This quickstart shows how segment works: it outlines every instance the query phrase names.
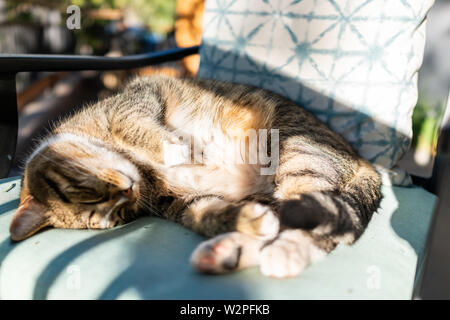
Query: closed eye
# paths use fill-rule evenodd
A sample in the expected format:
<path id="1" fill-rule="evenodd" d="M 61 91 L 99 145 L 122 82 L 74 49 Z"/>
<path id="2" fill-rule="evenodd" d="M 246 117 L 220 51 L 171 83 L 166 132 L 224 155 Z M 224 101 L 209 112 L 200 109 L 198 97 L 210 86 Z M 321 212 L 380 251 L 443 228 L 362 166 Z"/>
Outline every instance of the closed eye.
<path id="1" fill-rule="evenodd" d="M 93 188 L 76 186 L 69 186 L 64 190 L 68 197 L 70 197 L 74 202 L 82 204 L 98 204 L 103 202 L 107 200 L 107 196 Z"/>

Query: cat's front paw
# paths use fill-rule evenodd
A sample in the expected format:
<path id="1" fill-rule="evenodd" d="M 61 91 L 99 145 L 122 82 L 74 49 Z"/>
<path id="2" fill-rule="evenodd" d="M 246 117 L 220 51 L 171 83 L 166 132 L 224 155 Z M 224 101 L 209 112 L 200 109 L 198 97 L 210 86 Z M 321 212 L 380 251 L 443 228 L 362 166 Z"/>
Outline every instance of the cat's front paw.
<path id="1" fill-rule="evenodd" d="M 217 236 L 209 240 L 202 242 L 194 251 L 191 256 L 191 264 L 199 273 L 215 274 L 219 274 L 237 270 L 246 267 L 257 265 L 259 258 L 259 249 L 262 243 L 261 241 L 238 232 L 232 232 Z"/>
<path id="2" fill-rule="evenodd" d="M 237 219 L 236 230 L 243 233 L 263 239 L 272 239 L 278 234 L 280 226 L 279 218 L 275 214 L 270 207 L 257 203 L 252 202 L 245 205 L 240 211 Z"/>

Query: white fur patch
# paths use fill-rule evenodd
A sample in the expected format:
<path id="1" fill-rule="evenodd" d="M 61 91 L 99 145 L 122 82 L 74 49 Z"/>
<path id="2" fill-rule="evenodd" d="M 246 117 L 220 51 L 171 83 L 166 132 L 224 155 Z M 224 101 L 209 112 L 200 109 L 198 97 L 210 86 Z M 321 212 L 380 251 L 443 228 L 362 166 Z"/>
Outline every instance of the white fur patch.
<path id="1" fill-rule="evenodd" d="M 326 256 L 326 252 L 315 245 L 312 240 L 303 230 L 284 230 L 276 240 L 262 249 L 261 254 L 261 260 L 260 269 L 263 275 L 279 278 L 292 277 L 299 275 L 309 264 L 319 261 Z"/>
<path id="2" fill-rule="evenodd" d="M 259 232 L 262 238 L 266 239 L 270 239 L 275 237 L 279 233 L 280 223 L 278 218 L 275 214 L 269 207 L 263 205 L 259 204 L 255 204 L 254 209 L 259 216 L 263 216 L 262 219 Z"/>
<path id="3" fill-rule="evenodd" d="M 26 162 L 27 165 L 35 156 L 41 152 L 46 148 L 54 143 L 64 141 L 76 142 L 80 143 L 84 143 L 94 140 L 98 143 L 98 140 L 96 139 L 84 137 L 69 133 L 63 133 L 61 134 L 57 134 L 50 137 L 42 141 L 39 145 L 31 154 L 27 159 Z"/>
<path id="4" fill-rule="evenodd" d="M 171 145 L 173 141 L 168 141 L 164 153 L 165 163 L 159 169 L 164 176 L 170 188 L 181 190 L 185 193 L 196 194 L 215 194 L 220 195 L 229 200 L 239 200 L 249 195 L 262 191 L 268 191 L 272 189 L 273 176 L 266 176 L 261 174 L 261 165 L 257 163 L 246 163 L 241 147 L 241 141 L 223 131 L 219 123 L 215 123 L 211 114 L 205 114 L 201 116 L 193 116 L 180 105 L 177 112 L 167 119 L 168 126 L 173 129 L 172 134 L 184 141 L 178 145 Z"/>

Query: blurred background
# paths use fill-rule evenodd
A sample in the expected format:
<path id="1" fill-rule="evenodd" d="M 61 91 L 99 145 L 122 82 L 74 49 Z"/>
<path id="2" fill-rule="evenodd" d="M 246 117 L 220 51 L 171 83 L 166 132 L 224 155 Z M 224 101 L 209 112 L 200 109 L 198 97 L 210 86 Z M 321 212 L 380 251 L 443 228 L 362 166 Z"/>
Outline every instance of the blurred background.
<path id="1" fill-rule="evenodd" d="M 200 44 L 204 0 L 23 0 L 0 0 L 0 53 L 37 53 L 121 56 Z M 45 134 L 52 121 L 65 116 L 83 105 L 113 94 L 132 76 L 162 73 L 180 77 L 194 77 L 199 66 L 199 56 L 192 56 L 181 61 L 127 71 L 101 72 L 84 72 L 20 73 L 17 78 L 19 118 L 19 136 L 15 163 L 11 175 L 20 174 L 24 159 L 39 138 Z M 400 166 L 417 175 L 428 177 L 431 173 L 438 129 L 448 99 L 450 86 L 450 0 L 437 0 L 428 17 L 427 40 L 423 66 L 419 73 L 419 100 L 413 116 L 413 129 L 414 135 L 411 149 L 400 162 Z M 66 21 L 74 12 L 67 12 L 69 5 L 76 5 L 80 10 L 80 26 L 72 30 L 67 27 Z"/>

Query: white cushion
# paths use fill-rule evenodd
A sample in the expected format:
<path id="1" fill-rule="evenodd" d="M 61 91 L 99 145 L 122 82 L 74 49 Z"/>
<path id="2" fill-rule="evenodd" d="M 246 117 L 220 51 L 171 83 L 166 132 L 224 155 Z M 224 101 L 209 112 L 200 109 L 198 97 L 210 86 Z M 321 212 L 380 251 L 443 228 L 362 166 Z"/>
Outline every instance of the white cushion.
<path id="1" fill-rule="evenodd" d="M 409 146 L 412 134 L 412 112 L 417 100 L 417 72 L 422 62 L 425 38 L 425 16 L 435 0 L 374 0 L 370 1 L 354 0 L 252 0 L 244 1 L 222 0 L 206 0 L 199 76 L 250 84 L 277 92 L 295 101 L 318 116 L 334 130 L 342 134 L 362 156 L 383 168 L 392 169 Z M 396 184 L 409 184 L 407 174 L 393 175 Z"/>

